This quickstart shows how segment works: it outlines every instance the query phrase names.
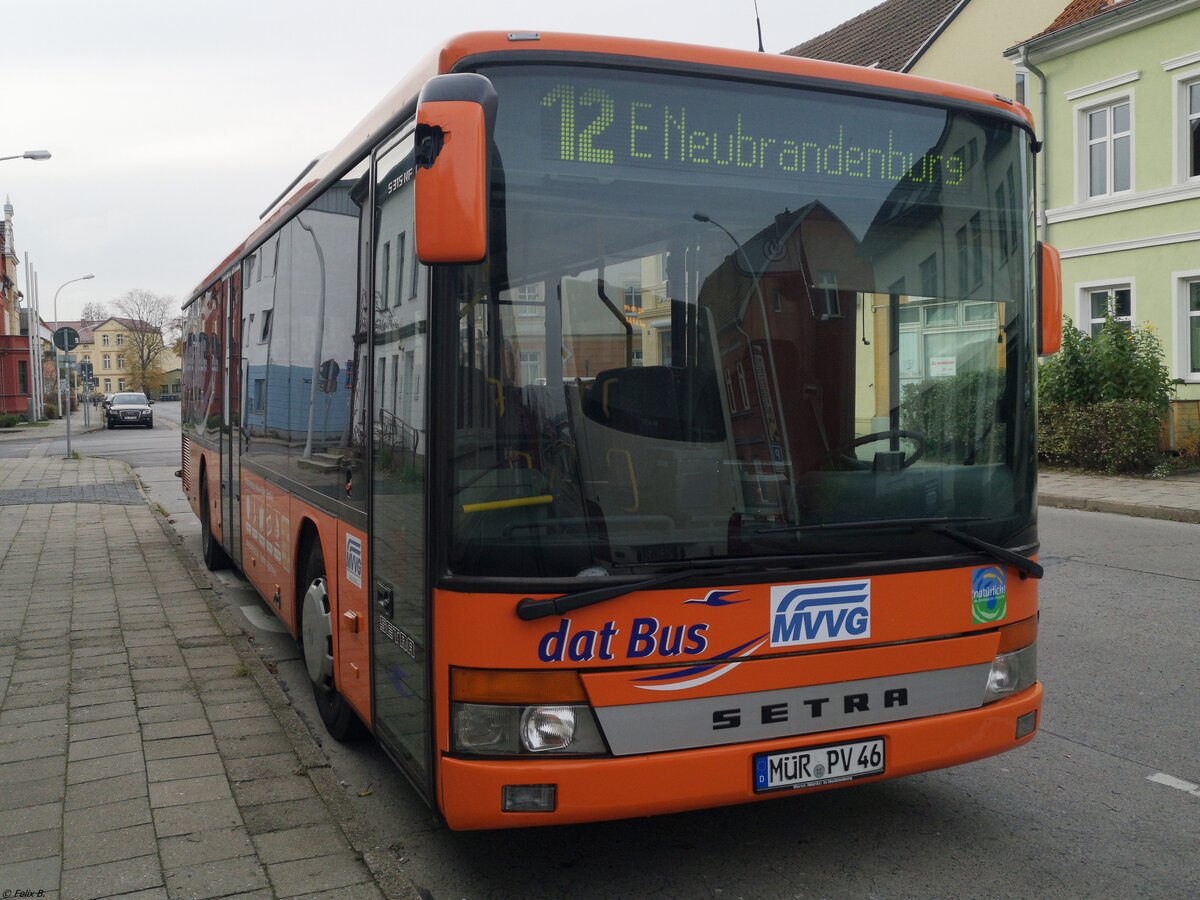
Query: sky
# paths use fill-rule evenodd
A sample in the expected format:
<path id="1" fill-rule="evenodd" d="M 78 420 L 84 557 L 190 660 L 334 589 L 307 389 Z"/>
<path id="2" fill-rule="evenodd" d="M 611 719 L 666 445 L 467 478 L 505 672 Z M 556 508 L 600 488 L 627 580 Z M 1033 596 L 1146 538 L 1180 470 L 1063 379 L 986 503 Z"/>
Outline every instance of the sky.
<path id="1" fill-rule="evenodd" d="M 37 276 L 42 319 L 61 320 L 76 319 L 87 301 L 108 303 L 135 288 L 184 301 L 198 283 L 255 228 L 259 215 L 311 159 L 333 147 L 417 61 L 447 37 L 475 30 L 563 31 L 624 36 L 757 50 L 754 0 L 617 0 L 588 4 L 559 0 L 441 0 L 419 4 L 400 0 L 3 0 L 3 105 L 0 109 L 0 157 L 44 149 L 52 153 L 50 161 L 0 160 L 0 193 L 13 202 L 19 288 L 28 294 L 24 255 Z M 765 51 L 780 53 L 876 5 L 879 0 L 758 0 Z M 95 279 L 65 284 L 88 273 Z"/>

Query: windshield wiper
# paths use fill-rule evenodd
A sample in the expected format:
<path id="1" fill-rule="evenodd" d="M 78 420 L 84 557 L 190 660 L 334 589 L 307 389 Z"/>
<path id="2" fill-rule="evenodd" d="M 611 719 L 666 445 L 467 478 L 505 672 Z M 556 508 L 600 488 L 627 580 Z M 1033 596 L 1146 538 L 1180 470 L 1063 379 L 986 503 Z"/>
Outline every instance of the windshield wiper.
<path id="1" fill-rule="evenodd" d="M 692 561 L 685 569 L 677 569 L 636 582 L 609 585 L 568 593 L 555 598 L 538 599 L 526 597 L 517 602 L 516 611 L 519 618 L 529 621 L 553 615 L 560 615 L 638 591 L 645 590 L 712 573 L 713 569 L 720 568 L 720 574 L 745 571 L 765 571 L 772 568 L 784 568 L 802 564 L 808 566 L 821 562 L 844 561 L 848 558 L 860 558 L 876 555 L 872 553 L 819 553 L 821 554 L 776 556 L 738 560 L 722 559 Z"/>
<path id="2" fill-rule="evenodd" d="M 681 571 L 675 571 L 630 584 L 611 585 L 569 593 L 555 598 L 538 599 L 526 597 L 517 602 L 516 611 L 519 618 L 528 621 L 552 615 L 562 615 L 568 612 L 606 601 L 632 592 L 661 586 L 696 575 L 696 569 L 691 568 Z"/>
<path id="3" fill-rule="evenodd" d="M 1034 579 L 1043 578 L 1044 570 L 1039 563 L 1004 547 L 975 537 L 952 527 L 956 523 L 985 521 L 987 517 L 977 516 L 934 517 L 889 519 L 788 526 L 766 529 L 757 533 L 761 534 L 795 532 L 812 532 L 846 530 L 864 530 L 898 528 L 929 530 L 950 538 L 967 547 L 984 552 L 996 560 L 1010 565 Z"/>
<path id="4" fill-rule="evenodd" d="M 1044 574 L 1044 569 L 1039 563 L 1020 554 L 998 545 L 980 539 L 948 526 L 933 526 L 931 530 L 949 537 L 963 545 L 983 552 L 997 560 L 1008 564 L 1035 579 L 1041 579 Z"/>

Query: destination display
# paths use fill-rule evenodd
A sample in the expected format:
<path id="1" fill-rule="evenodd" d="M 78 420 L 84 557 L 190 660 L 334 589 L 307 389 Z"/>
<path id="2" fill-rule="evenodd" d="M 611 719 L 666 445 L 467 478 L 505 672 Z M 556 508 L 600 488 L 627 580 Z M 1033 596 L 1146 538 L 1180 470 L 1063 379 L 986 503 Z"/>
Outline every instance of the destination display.
<path id="1" fill-rule="evenodd" d="M 1010 141 L 1013 128 L 1009 123 L 921 105 L 772 85 L 717 82 L 697 77 L 649 77 L 637 72 L 561 67 L 531 67 L 523 70 L 490 72 L 501 98 L 497 136 L 500 145 L 530 147 L 534 156 L 506 156 L 505 168 L 527 171 L 539 161 L 541 170 L 557 175 L 635 180 L 730 182 L 745 177 L 851 189 L 854 182 L 873 194 L 886 193 L 898 184 L 929 185 L 966 195 L 983 175 L 978 165 L 984 144 Z"/>
<path id="2" fill-rule="evenodd" d="M 856 129 L 848 136 L 846 122 L 825 123 L 825 128 L 805 128 L 803 117 L 766 118 L 737 108 L 662 99 L 616 99 L 610 90 L 560 81 L 541 97 L 543 158 L 600 166 L 653 164 L 719 171 L 723 167 L 741 173 L 757 171 L 774 175 L 801 174 L 831 178 L 855 178 L 897 182 L 907 177 L 918 184 L 939 178 L 946 187 L 962 186 L 966 175 L 965 162 L 961 155 L 912 150 L 891 130 L 880 132 Z M 820 137 L 821 130 L 836 133 Z"/>

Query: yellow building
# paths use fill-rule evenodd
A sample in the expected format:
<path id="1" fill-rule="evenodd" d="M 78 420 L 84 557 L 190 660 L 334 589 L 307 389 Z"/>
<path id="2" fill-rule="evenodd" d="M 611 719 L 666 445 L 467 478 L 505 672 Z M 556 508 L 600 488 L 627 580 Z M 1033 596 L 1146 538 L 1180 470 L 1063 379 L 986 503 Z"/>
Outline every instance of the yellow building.
<path id="1" fill-rule="evenodd" d="M 112 317 L 100 323 L 64 323 L 76 328 L 81 336 L 75 355 L 78 361 L 91 363 L 96 392 L 113 393 L 123 391 L 142 391 L 153 397 L 159 396 L 164 380 L 164 374 L 181 367 L 180 359 L 165 342 L 160 331 L 147 323 L 133 319 Z"/>

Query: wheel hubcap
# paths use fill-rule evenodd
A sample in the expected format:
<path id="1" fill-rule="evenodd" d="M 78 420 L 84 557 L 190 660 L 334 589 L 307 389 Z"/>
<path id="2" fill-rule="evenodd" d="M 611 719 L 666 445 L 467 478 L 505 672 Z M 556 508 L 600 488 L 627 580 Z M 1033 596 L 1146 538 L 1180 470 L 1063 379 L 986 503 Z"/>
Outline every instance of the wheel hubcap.
<path id="1" fill-rule="evenodd" d="M 330 686 L 333 681 L 333 659 L 331 649 L 332 637 L 331 620 L 326 582 L 323 577 L 313 580 L 304 596 L 303 605 L 302 638 L 306 665 L 310 678 L 316 686 Z"/>

